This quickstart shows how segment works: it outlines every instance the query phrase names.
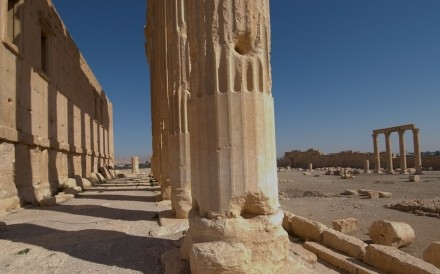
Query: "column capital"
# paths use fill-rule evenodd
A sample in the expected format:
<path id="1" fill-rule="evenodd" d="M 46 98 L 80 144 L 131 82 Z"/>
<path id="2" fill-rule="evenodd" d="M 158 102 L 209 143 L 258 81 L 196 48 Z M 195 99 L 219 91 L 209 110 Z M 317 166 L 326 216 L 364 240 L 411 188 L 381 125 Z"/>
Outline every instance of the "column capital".
<path id="1" fill-rule="evenodd" d="M 403 136 L 405 132 L 405 130 L 402 130 L 398 131 L 399 136 Z"/>
<path id="2" fill-rule="evenodd" d="M 420 130 L 419 128 L 414 128 L 413 130 L 412 128 L 413 134 L 419 134 Z"/>

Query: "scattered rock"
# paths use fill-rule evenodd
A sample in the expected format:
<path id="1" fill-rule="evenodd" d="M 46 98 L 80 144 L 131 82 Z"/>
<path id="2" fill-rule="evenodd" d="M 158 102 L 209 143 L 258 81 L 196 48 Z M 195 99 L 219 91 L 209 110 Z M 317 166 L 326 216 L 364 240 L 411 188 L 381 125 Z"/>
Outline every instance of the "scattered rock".
<path id="1" fill-rule="evenodd" d="M 303 175 L 304 175 L 308 176 L 312 174 L 309 172 L 304 172 Z"/>
<path id="2" fill-rule="evenodd" d="M 334 229 L 339 232 L 347 234 L 355 232 L 359 230 L 359 223 L 357 219 L 355 218 L 350 217 L 350 218 L 341 219 L 333 220 L 332 223 Z"/>
<path id="3" fill-rule="evenodd" d="M 420 182 L 420 176 L 418 175 L 409 175 L 409 181 L 412 182 Z"/>
<path id="4" fill-rule="evenodd" d="M 378 199 L 380 197 L 379 192 L 375 191 L 371 191 L 367 193 L 367 197 L 370 199 Z"/>
<path id="5" fill-rule="evenodd" d="M 390 198 L 392 197 L 392 193 L 388 192 L 384 192 L 380 191 L 379 194 L 379 198 Z"/>
<path id="6" fill-rule="evenodd" d="M 82 188 L 78 186 L 71 188 L 67 188 L 62 191 L 66 194 L 71 194 L 75 196 L 77 196 L 81 191 L 82 193 Z"/>
<path id="7" fill-rule="evenodd" d="M 344 195 L 358 195 L 358 191 L 351 189 L 347 189 L 342 193 L 340 194 Z"/>
<path id="8" fill-rule="evenodd" d="M 70 178 L 68 178 L 68 179 L 61 183 L 60 186 L 61 187 L 64 189 L 77 187 L 77 183 L 76 179 Z"/>
<path id="9" fill-rule="evenodd" d="M 373 243 L 383 245 L 395 247 L 397 248 L 409 245 L 414 241 L 415 237 L 414 231 L 411 226 L 405 223 L 401 222 L 392 222 L 384 220 L 373 222 L 369 229 L 369 235 L 373 242 Z"/>

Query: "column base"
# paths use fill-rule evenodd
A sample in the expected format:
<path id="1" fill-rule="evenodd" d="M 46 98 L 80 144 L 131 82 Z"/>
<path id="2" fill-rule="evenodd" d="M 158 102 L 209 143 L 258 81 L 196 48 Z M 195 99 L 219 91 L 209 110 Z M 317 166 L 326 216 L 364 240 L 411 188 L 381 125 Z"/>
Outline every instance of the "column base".
<path id="1" fill-rule="evenodd" d="M 187 187 L 183 188 L 172 189 L 171 196 L 171 201 L 173 209 L 175 213 L 175 217 L 178 219 L 188 219 L 188 215 L 192 207 L 191 185 Z"/>
<path id="2" fill-rule="evenodd" d="M 287 233 L 282 227 L 283 213 L 280 209 L 275 214 L 269 215 L 257 215 L 226 219 L 219 218 L 213 220 L 200 217 L 199 212 L 194 209 L 190 211 L 189 218 L 190 228 L 185 237 L 184 243 L 181 249 L 181 257 L 190 262 L 191 270 L 192 274 L 205 273 L 278 273 L 287 263 L 289 251 L 289 241 Z"/>

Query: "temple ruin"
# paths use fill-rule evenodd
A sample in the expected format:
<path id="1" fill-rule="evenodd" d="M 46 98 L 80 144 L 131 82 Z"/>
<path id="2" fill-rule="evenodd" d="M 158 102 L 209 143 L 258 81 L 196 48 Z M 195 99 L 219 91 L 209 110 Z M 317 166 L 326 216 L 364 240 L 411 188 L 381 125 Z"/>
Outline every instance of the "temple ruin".
<path id="1" fill-rule="evenodd" d="M 146 31 L 146 48 L 151 71 L 151 90 L 153 145 L 152 167 L 154 175 L 161 185 L 163 199 L 171 199 L 177 217 L 189 216 L 190 227 L 181 251 L 182 257 L 190 261 L 192 273 L 200 273 L 231 271 L 237 273 L 261 272 L 272 273 L 283 267 L 287 261 L 289 240 L 281 225 L 283 217 L 278 199 L 273 100 L 271 92 L 269 0 L 250 1 L 234 0 L 218 1 L 149 0 L 148 5 L 148 15 Z"/>
<path id="2" fill-rule="evenodd" d="M 385 134 L 386 149 L 386 153 L 387 173 L 392 175 L 394 171 L 393 166 L 393 158 L 391 146 L 391 140 L 390 136 L 393 132 L 397 132 L 399 135 L 400 163 L 400 174 L 408 174 L 407 168 L 406 151 L 406 147 L 405 143 L 404 134 L 406 130 L 411 130 L 413 134 L 414 152 L 414 162 L 415 166 L 416 174 L 422 174 L 421 153 L 420 149 L 419 134 L 419 129 L 413 124 L 410 124 L 393 127 L 373 130 L 373 145 L 374 149 L 375 169 L 375 173 L 381 173 L 381 167 L 378 137 L 379 134 Z"/>
<path id="3" fill-rule="evenodd" d="M 80 180 L 88 177 L 100 167 L 111 166 L 114 158 L 112 105 L 66 29 L 51 1 L 0 0 L 0 7 L 0 124 L 0 210 L 14 209 L 22 205 L 36 203 L 57 193 L 61 184 L 69 178 Z"/>

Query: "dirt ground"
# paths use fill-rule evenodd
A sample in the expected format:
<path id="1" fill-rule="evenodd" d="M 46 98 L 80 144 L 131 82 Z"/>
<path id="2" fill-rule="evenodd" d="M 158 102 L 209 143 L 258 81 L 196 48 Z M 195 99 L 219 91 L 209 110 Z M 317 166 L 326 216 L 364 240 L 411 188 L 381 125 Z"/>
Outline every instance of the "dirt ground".
<path id="1" fill-rule="evenodd" d="M 366 174 L 361 173 L 352 179 L 343 179 L 339 176 L 331 175 L 324 175 L 325 171 L 312 171 L 310 175 L 304 175 L 304 171 L 287 171 L 278 173 L 280 192 L 284 192 L 286 197 L 280 200 L 282 208 L 290 211 L 295 214 L 320 222 L 332 228 L 332 220 L 350 217 L 358 218 L 360 230 L 353 235 L 365 241 L 369 241 L 368 230 L 373 221 L 382 219 L 407 223 L 414 229 L 416 237 L 414 243 L 409 246 L 402 248 L 402 250 L 417 257 L 421 258 L 423 252 L 431 242 L 440 240 L 440 218 L 419 215 L 387 208 L 384 206 L 400 203 L 404 201 L 416 199 L 431 200 L 431 212 L 433 199 L 435 201 L 434 211 L 440 212 L 440 171 L 426 171 L 421 177 L 421 182 L 409 182 L 408 175 Z M 348 189 L 367 189 L 375 191 L 392 192 L 392 198 L 369 199 L 359 196 L 338 195 Z"/>

